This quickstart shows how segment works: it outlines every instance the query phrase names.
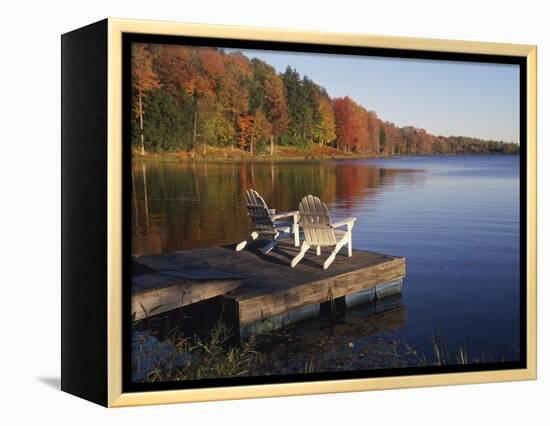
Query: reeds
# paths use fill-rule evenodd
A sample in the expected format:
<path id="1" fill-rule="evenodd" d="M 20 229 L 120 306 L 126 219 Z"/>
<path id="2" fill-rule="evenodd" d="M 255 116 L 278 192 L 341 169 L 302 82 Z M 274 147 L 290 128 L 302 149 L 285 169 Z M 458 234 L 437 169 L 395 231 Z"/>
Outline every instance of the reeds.
<path id="1" fill-rule="evenodd" d="M 206 338 L 194 337 L 171 337 L 153 346 L 149 345 L 133 346 L 139 352 L 134 354 L 133 375 L 135 381 L 155 382 L 164 381 L 195 380 L 201 379 L 240 376 L 250 374 L 260 362 L 261 356 L 252 349 L 253 345 L 252 339 L 237 346 L 232 345 L 230 341 L 235 337 L 227 325 L 219 321 Z"/>
<path id="2" fill-rule="evenodd" d="M 146 334 L 140 335 L 142 342 L 134 342 L 133 348 L 132 377 L 135 382 L 152 382 L 209 379 L 216 378 L 281 374 L 280 368 L 284 360 L 274 358 L 252 338 L 235 345 L 235 336 L 232 329 L 219 320 L 209 333 L 202 337 L 185 337 L 173 334 L 162 343 Z M 451 351 L 446 341 L 444 333 L 434 330 L 429 338 L 413 346 L 404 341 L 392 339 L 381 339 L 379 344 L 369 347 L 355 358 L 349 356 L 349 351 L 353 352 L 353 346 L 348 344 L 345 366 L 337 368 L 338 371 L 346 370 L 390 368 L 402 368 L 434 366 L 465 365 L 492 362 L 507 361 L 506 351 L 484 348 L 478 353 L 472 350 L 469 339 Z M 310 373 L 336 370 L 335 363 L 339 356 L 337 351 L 332 359 L 303 354 L 307 357 L 302 364 L 294 367 L 284 365 L 285 373 Z M 367 365 L 364 364 L 365 360 L 374 360 Z"/>

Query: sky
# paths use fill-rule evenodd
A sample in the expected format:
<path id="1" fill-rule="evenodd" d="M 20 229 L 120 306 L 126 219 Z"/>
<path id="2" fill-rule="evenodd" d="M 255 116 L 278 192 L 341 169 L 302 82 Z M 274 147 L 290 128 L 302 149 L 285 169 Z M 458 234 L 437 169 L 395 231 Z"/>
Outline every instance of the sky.
<path id="1" fill-rule="evenodd" d="M 275 67 L 277 71 L 283 72 L 288 65 L 325 88 L 331 97 L 349 96 L 367 109 L 375 111 L 381 119 L 390 121 L 401 127 L 408 125 L 423 128 L 431 134 L 447 136 L 457 135 L 519 143 L 519 65 L 410 59 L 355 56 L 346 55 L 248 50 L 238 49 L 249 58 L 256 57 Z"/>

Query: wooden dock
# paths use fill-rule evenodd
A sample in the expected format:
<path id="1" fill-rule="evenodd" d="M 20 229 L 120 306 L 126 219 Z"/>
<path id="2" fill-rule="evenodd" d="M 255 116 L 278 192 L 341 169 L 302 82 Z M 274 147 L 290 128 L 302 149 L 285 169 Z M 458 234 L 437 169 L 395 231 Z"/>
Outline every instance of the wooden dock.
<path id="1" fill-rule="evenodd" d="M 290 322 L 316 310 L 321 304 L 343 298 L 350 303 L 389 295 L 401 291 L 401 281 L 405 274 L 405 258 L 354 249 L 352 258 L 348 257 L 343 249 L 329 269 L 323 271 L 322 264 L 328 253 L 323 253 L 318 257 L 312 249 L 294 269 L 288 265 L 299 249 L 290 244 L 282 243 L 265 256 L 256 247 L 238 252 L 230 246 L 204 248 L 166 254 L 135 257 L 132 281 L 132 310 L 137 320 L 219 296 L 233 304 L 240 327 L 250 327 L 269 318 L 279 318 L 281 323 Z"/>

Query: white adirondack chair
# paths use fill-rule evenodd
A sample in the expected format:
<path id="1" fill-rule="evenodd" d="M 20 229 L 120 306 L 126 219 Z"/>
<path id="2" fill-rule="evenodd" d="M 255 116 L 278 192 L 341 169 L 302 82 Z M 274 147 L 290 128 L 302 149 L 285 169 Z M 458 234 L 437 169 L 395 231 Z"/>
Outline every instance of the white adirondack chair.
<path id="1" fill-rule="evenodd" d="M 348 256 L 352 257 L 352 229 L 357 218 L 353 217 L 348 218 L 332 223 L 327 206 L 319 198 L 309 195 L 302 199 L 299 205 L 299 226 L 303 229 L 304 239 L 301 249 L 297 256 L 291 261 L 291 267 L 295 267 L 305 255 L 309 248 L 315 247 L 318 257 L 321 253 L 321 247 L 335 247 L 323 265 L 323 269 L 327 269 L 334 260 L 338 252 L 343 246 L 347 244 L 348 250 Z M 345 226 L 345 230 L 336 229 Z"/>
<path id="2" fill-rule="evenodd" d="M 294 211 L 281 213 L 276 213 L 275 209 L 268 209 L 267 205 L 263 198 L 253 189 L 249 189 L 245 194 L 245 201 L 249 216 L 253 223 L 253 230 L 249 238 L 236 245 L 236 252 L 245 248 L 247 244 L 255 240 L 261 236 L 273 239 L 270 243 L 261 249 L 262 253 L 267 254 L 275 247 L 282 238 L 294 236 L 294 246 L 299 247 L 298 215 L 298 211 Z M 286 218 L 292 221 L 281 221 Z"/>

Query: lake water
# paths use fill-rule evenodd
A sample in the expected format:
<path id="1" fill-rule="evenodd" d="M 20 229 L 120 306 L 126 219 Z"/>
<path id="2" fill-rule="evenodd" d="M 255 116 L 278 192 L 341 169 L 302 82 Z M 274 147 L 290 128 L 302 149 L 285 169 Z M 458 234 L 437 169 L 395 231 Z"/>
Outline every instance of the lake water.
<path id="1" fill-rule="evenodd" d="M 403 288 L 401 310 L 378 325 L 366 321 L 341 324 L 327 332 L 333 340 L 331 345 L 347 345 L 349 340 L 361 340 L 361 336 L 390 336 L 418 344 L 425 341 L 437 330 L 443 334 L 451 349 L 467 342 L 474 353 L 480 353 L 488 348 L 496 353 L 506 353 L 507 359 L 516 358 L 520 335 L 519 306 L 520 269 L 519 264 L 519 156 L 434 156 L 385 159 L 267 163 L 197 163 L 133 162 L 133 195 L 132 254 L 154 254 L 242 241 L 250 232 L 243 196 L 245 190 L 252 187 L 262 194 L 270 207 L 283 211 L 296 209 L 303 194 L 315 194 L 327 203 L 334 218 L 357 216 L 358 220 L 353 231 L 354 247 L 407 257 L 407 274 Z M 311 345 L 301 344 L 296 353 Z"/>

